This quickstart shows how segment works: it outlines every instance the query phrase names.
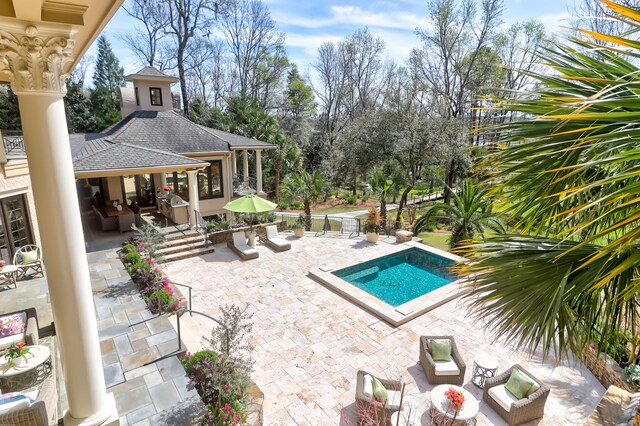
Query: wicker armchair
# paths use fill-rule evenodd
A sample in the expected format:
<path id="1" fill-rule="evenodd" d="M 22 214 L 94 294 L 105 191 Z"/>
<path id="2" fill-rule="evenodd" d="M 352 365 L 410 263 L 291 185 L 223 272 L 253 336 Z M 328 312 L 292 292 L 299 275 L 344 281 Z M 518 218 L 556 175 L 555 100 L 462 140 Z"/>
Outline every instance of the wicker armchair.
<path id="1" fill-rule="evenodd" d="M 463 385 L 466 369 L 466 365 L 458 350 L 453 336 L 420 336 L 420 352 L 419 359 L 428 381 L 431 385 L 450 384 L 461 386 Z M 459 369 L 459 374 L 443 375 L 436 375 L 436 363 L 432 357 L 429 345 L 429 339 L 447 339 L 451 341 L 452 359 Z"/>
<path id="2" fill-rule="evenodd" d="M 550 389 L 519 365 L 516 364 L 501 374 L 494 377 L 486 379 L 483 392 L 483 400 L 495 411 L 510 425 L 518 425 L 544 416 L 544 408 Z M 512 404 L 509 411 L 505 410 L 498 402 L 493 399 L 489 392 L 492 387 L 506 384 L 511 374 L 514 369 L 518 369 L 533 380 L 540 386 L 539 389 L 524 398 L 517 401 Z"/>
<path id="3" fill-rule="evenodd" d="M 12 410 L 0 414 L 0 425 L 33 426 L 47 426 L 51 424 L 55 424 L 57 419 L 53 418 L 56 414 L 57 396 L 57 390 L 54 375 L 50 374 L 42 383 L 36 400 L 30 407 Z"/>
<path id="4" fill-rule="evenodd" d="M 39 328 L 37 314 L 35 308 L 28 308 L 22 310 L 6 313 L 0 313 L 0 316 L 6 316 L 24 312 L 26 315 L 24 327 L 24 335 L 23 339 L 26 344 L 30 346 L 37 345 L 39 342 Z M 9 347 L 11 340 L 5 343 L 5 339 L 11 339 L 8 337 L 6 338 L 0 338 L 0 353 L 4 352 L 5 349 Z M 2 425 L 1 421 L 0 425 Z"/>
<path id="5" fill-rule="evenodd" d="M 376 376 L 387 390 L 400 392 L 400 402 L 397 406 L 379 402 L 372 397 L 364 394 L 364 376 L 370 373 L 360 370 L 357 373 L 356 396 L 356 414 L 358 426 L 365 424 L 365 420 L 375 420 L 375 423 L 380 425 L 391 426 L 391 414 L 402 409 L 402 394 L 404 391 L 404 384 L 400 381 L 383 379 Z"/>
<path id="6" fill-rule="evenodd" d="M 19 248 L 14 255 L 13 261 L 14 265 L 18 266 L 17 279 L 22 279 L 26 278 L 29 271 L 33 271 L 31 276 L 39 274 L 44 277 L 43 267 L 42 260 L 42 252 L 39 246 L 31 244 L 28 245 L 25 245 Z M 36 251 L 37 255 L 37 259 L 33 262 L 25 263 L 23 259 L 23 253 L 32 251 Z"/>

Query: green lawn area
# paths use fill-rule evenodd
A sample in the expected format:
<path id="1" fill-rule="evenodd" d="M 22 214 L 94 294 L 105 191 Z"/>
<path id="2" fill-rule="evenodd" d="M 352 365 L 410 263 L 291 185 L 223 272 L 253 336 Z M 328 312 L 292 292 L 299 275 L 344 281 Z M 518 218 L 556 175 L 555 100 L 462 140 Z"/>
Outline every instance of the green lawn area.
<path id="1" fill-rule="evenodd" d="M 421 232 L 418 236 L 423 239 L 423 243 L 427 245 L 431 246 L 444 251 L 450 251 L 448 240 L 450 233 L 434 232 Z"/>
<path id="2" fill-rule="evenodd" d="M 362 210 L 368 210 L 370 207 L 363 205 L 358 206 L 356 205 L 344 205 L 322 209 L 312 209 L 312 214 L 335 214 L 348 212 Z"/>

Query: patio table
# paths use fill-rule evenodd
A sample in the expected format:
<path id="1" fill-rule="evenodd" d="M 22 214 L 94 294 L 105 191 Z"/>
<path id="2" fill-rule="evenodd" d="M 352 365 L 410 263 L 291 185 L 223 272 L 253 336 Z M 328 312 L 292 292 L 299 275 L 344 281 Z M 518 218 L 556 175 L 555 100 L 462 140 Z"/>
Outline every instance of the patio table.
<path id="1" fill-rule="evenodd" d="M 111 205 L 105 205 L 104 209 L 106 217 L 114 217 L 124 215 L 134 214 L 132 210 L 126 205 L 122 203 L 122 210 L 119 210 Z"/>
<path id="2" fill-rule="evenodd" d="M 15 389 L 19 389 L 37 381 L 48 374 L 51 370 L 51 352 L 49 347 L 42 345 L 35 345 L 33 346 L 27 346 L 30 351 L 25 360 L 19 365 L 13 365 L 6 356 L 0 357 L 0 381 L 3 390 L 6 388 Z"/>
<path id="3" fill-rule="evenodd" d="M 471 393 L 462 387 L 446 384 L 437 386 L 431 390 L 431 412 L 432 420 L 443 422 L 443 424 L 454 426 L 476 425 L 476 417 L 479 411 L 479 403 Z M 455 422 L 452 423 L 454 413 L 450 403 L 444 394 L 451 388 L 463 393 L 465 401 L 461 409 L 457 413 Z"/>
<path id="4" fill-rule="evenodd" d="M 19 267 L 15 265 L 5 265 L 0 271 L 0 286 L 4 285 L 5 286 L 9 286 L 13 285 L 16 289 L 16 278 Z"/>

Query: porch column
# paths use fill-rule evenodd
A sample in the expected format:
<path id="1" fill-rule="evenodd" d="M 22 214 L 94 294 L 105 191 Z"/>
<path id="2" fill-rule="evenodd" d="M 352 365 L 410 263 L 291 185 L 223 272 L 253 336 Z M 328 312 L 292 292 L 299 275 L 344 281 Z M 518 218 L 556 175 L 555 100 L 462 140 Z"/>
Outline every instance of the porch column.
<path id="1" fill-rule="evenodd" d="M 188 170 L 187 172 L 189 192 L 189 223 L 192 228 L 197 225 L 196 214 L 195 212 L 200 210 L 199 209 L 198 184 L 197 179 L 198 170 Z"/>
<path id="2" fill-rule="evenodd" d="M 236 152 L 234 151 L 233 150 L 231 154 L 232 168 L 232 176 L 233 178 L 237 178 L 237 161 Z"/>
<path id="3" fill-rule="evenodd" d="M 263 192 L 263 188 L 262 186 L 263 182 L 261 156 L 261 152 L 260 148 L 255 150 L 256 156 L 256 191 L 258 196 L 264 196 L 267 194 Z"/>
<path id="4" fill-rule="evenodd" d="M 249 173 L 248 154 L 248 150 L 244 149 L 246 150 L 243 150 L 243 182 L 248 183 L 249 181 Z"/>
<path id="5" fill-rule="evenodd" d="M 167 185 L 166 174 L 167 173 L 163 172 L 161 173 L 160 174 L 160 183 L 161 191 L 164 191 L 164 187 Z"/>
<path id="6" fill-rule="evenodd" d="M 65 83 L 72 61 L 73 31 L 70 26 L 51 24 L 37 26 L 21 24 L 18 28 L 4 28 L 0 35 L 0 71 L 11 78 L 13 90 L 18 98 L 31 181 L 39 227 L 50 297 L 55 323 L 69 407 L 64 416 L 64 425 L 106 425 L 119 424 L 114 397 L 106 392 L 92 291 L 75 182 L 63 98 L 66 93 Z"/>

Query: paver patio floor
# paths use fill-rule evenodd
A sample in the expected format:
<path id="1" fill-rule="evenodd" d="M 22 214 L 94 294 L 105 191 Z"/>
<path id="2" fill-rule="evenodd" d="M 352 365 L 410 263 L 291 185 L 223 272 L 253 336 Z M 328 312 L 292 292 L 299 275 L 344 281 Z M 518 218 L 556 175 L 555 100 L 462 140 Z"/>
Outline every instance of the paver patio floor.
<path id="1" fill-rule="evenodd" d="M 361 259 L 366 260 L 399 249 L 388 240 L 373 246 L 362 239 L 337 236 L 307 237 L 298 240 L 288 237 L 292 244 L 291 251 L 276 253 L 258 243 L 259 259 L 243 262 L 224 246 L 216 246 L 216 253 L 168 264 L 163 267 L 171 280 L 194 286 L 193 309 L 217 316 L 220 304 L 248 304 L 254 320 L 255 370 L 251 376 L 264 393 L 264 425 L 355 425 L 355 384 L 357 370 L 362 369 L 383 377 L 404 379 L 407 383 L 405 410 L 416 414 L 415 424 L 429 424 L 429 394 L 433 386 L 428 383 L 418 360 L 419 335 L 453 335 L 467 365 L 464 387 L 481 400 L 481 390 L 470 383 L 474 354 L 485 351 L 500 361 L 499 373 L 518 362 L 551 388 L 544 419 L 533 424 L 561 426 L 581 424 L 590 414 L 605 390 L 589 371 L 579 363 L 567 366 L 555 366 L 552 358 L 543 362 L 537 357 L 530 358 L 503 345 L 491 342 L 480 326 L 467 317 L 465 308 L 457 301 L 450 302 L 398 328 L 393 327 L 307 277 L 308 269 L 326 265 L 341 267 Z M 502 419 L 481 401 L 478 425 L 504 425 Z M 192 335 L 213 326 L 208 319 L 184 316 L 184 326 Z M 193 342 L 185 340 L 191 351 L 198 349 Z"/>

